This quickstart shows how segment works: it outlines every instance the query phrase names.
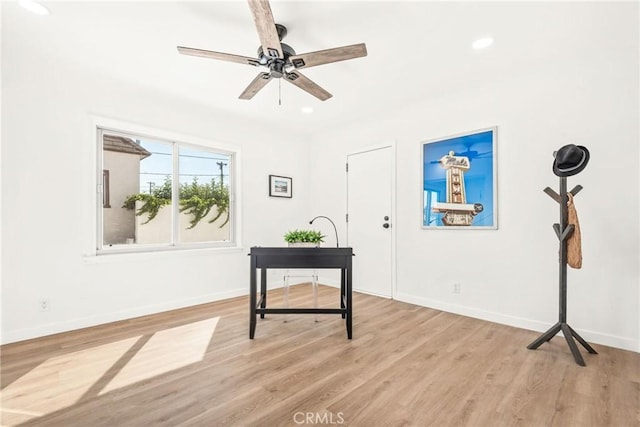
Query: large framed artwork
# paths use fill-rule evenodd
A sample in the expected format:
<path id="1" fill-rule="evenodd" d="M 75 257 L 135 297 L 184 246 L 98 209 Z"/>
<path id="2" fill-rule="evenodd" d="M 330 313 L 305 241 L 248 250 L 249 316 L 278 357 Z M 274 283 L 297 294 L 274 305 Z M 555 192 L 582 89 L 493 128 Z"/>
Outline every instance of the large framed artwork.
<path id="1" fill-rule="evenodd" d="M 422 201 L 422 227 L 426 229 L 497 229 L 496 133 L 498 128 L 493 127 L 428 141 L 421 142 L 423 178 Z"/>

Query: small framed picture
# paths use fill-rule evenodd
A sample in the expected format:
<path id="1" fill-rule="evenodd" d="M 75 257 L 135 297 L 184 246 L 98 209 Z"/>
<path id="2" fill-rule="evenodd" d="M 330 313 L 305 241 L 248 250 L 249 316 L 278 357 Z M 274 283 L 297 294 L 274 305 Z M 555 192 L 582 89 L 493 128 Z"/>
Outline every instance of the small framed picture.
<path id="1" fill-rule="evenodd" d="M 279 176 L 273 175 L 269 175 L 269 197 L 277 197 L 292 198 L 292 178 L 288 177 Z"/>

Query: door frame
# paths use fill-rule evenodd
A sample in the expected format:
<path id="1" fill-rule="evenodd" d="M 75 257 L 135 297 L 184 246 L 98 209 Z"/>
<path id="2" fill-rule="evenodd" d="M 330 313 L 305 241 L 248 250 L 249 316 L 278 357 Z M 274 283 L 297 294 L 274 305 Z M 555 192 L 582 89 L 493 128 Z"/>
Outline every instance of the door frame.
<path id="1" fill-rule="evenodd" d="M 390 143 L 382 143 L 363 147 L 354 151 L 348 152 L 345 157 L 345 164 L 349 163 L 349 156 L 356 155 L 388 148 L 391 149 L 391 220 L 391 299 L 396 299 L 397 291 L 397 267 L 396 263 L 397 257 L 396 245 L 397 229 L 396 223 L 397 217 L 397 203 L 396 199 L 397 189 L 396 170 L 397 158 L 396 150 L 397 140 Z M 349 174 L 345 167 L 345 193 L 347 213 L 349 213 L 349 187 L 348 178 Z M 346 224 L 347 230 L 346 236 L 347 238 L 347 246 L 349 243 L 349 224 L 348 220 Z"/>

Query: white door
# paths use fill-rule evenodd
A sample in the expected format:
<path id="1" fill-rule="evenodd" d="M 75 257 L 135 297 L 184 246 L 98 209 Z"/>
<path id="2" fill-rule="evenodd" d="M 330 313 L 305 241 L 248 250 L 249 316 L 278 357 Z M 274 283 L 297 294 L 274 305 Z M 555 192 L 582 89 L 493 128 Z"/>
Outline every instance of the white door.
<path id="1" fill-rule="evenodd" d="M 347 155 L 347 204 L 348 216 L 347 229 L 348 245 L 353 248 L 355 256 L 353 260 L 353 288 L 358 291 L 391 298 L 393 283 L 392 213 L 393 203 L 393 150 L 391 146 Z"/>

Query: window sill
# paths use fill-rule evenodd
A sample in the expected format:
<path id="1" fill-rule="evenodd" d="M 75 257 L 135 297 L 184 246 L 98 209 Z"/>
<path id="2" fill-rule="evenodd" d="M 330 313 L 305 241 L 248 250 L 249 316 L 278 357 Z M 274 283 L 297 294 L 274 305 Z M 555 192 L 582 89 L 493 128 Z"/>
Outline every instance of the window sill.
<path id="1" fill-rule="evenodd" d="M 141 261 L 168 258 L 218 255 L 232 253 L 241 253 L 245 248 L 237 246 L 229 246 L 227 247 L 210 247 L 202 248 L 176 247 L 145 249 L 141 248 L 137 250 L 129 249 L 118 250 L 118 249 L 103 251 L 96 253 L 83 255 L 82 259 L 85 264 L 95 264 L 128 261 Z"/>

